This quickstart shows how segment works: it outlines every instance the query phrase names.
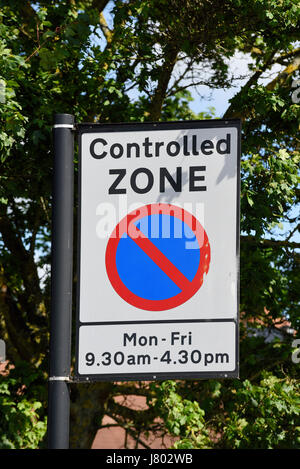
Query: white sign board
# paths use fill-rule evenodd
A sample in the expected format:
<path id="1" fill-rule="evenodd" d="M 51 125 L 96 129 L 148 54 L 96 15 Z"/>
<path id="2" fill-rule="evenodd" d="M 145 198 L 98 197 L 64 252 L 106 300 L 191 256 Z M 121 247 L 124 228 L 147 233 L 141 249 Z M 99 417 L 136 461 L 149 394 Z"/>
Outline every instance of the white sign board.
<path id="1" fill-rule="evenodd" d="M 226 377 L 238 376 L 238 352 L 239 232 L 240 122 L 235 120 L 203 121 L 133 124 L 79 125 L 80 163 L 78 293 L 76 375 L 79 380 L 109 380 Z"/>

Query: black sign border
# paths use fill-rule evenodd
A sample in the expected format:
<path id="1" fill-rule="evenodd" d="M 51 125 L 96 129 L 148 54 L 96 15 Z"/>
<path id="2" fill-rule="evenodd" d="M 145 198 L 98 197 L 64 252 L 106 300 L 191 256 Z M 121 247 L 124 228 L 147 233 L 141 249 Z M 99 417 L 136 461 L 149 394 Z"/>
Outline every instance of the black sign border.
<path id="1" fill-rule="evenodd" d="M 240 172 L 241 148 L 241 119 L 212 119 L 206 120 L 180 121 L 132 123 L 79 123 L 75 125 L 78 133 L 78 190 L 77 235 L 77 258 L 76 275 L 77 279 L 76 298 L 76 326 L 75 349 L 75 359 L 74 376 L 72 376 L 71 381 L 77 383 L 107 382 L 130 381 L 161 381 L 169 379 L 195 380 L 214 379 L 239 378 L 239 315 L 240 293 Z M 82 135 L 86 133 L 127 132 L 133 131 L 174 130 L 216 128 L 223 128 L 225 127 L 236 128 L 238 133 L 237 142 L 237 182 L 236 205 L 236 255 L 237 277 L 237 306 L 236 319 L 225 318 L 208 320 L 174 320 L 140 321 L 104 322 L 91 323 L 94 325 L 103 325 L 161 323 L 181 323 L 204 322 L 231 322 L 235 323 L 236 333 L 235 368 L 233 371 L 223 372 L 170 372 L 146 373 L 80 374 L 78 369 L 79 361 L 79 330 L 81 326 L 92 325 L 89 323 L 80 323 L 80 265 L 81 243 L 81 201 L 82 187 L 81 183 L 82 165 Z"/>

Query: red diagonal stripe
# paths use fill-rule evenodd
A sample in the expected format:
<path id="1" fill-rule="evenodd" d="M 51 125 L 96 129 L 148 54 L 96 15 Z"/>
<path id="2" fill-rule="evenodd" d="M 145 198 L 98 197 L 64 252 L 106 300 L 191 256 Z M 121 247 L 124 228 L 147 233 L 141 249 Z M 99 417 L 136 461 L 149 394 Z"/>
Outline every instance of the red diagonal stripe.
<path id="1" fill-rule="evenodd" d="M 128 234 L 133 241 L 148 255 L 167 276 L 182 290 L 185 290 L 191 288 L 191 283 L 182 273 L 145 235 L 132 223 L 131 223 L 128 230 Z"/>

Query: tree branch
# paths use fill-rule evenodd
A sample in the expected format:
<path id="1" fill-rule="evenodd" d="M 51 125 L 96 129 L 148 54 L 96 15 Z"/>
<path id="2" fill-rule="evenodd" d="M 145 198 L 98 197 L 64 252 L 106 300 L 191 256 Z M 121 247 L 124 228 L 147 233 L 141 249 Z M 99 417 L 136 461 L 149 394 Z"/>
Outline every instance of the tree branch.
<path id="1" fill-rule="evenodd" d="M 109 44 L 112 42 L 113 33 L 108 26 L 106 20 L 102 11 L 101 11 L 99 15 L 99 21 L 101 29 L 104 35 L 108 45 Z"/>
<path id="2" fill-rule="evenodd" d="M 300 48 L 297 48 L 285 54 L 283 54 L 277 57 L 276 56 L 272 62 L 272 64 L 277 64 L 275 63 L 283 64 L 284 66 L 286 58 L 287 59 L 289 59 L 294 56 L 300 54 Z"/>
<path id="3" fill-rule="evenodd" d="M 245 235 L 241 236 L 241 241 L 243 241 L 247 243 L 259 246 L 265 248 L 273 247 L 277 248 L 286 247 L 294 249 L 296 249 L 300 248 L 300 243 L 286 240 L 282 240 L 262 239 L 258 239 L 253 236 L 248 236 Z"/>
<path id="4" fill-rule="evenodd" d="M 125 430 L 136 442 L 140 444 L 146 449 L 150 449 L 152 448 L 148 445 L 139 437 L 140 433 L 139 431 L 136 431 L 128 426 L 129 425 L 124 426 L 124 422 L 114 415 L 108 414 L 106 415 L 108 415 L 117 423 L 115 424 L 111 424 L 99 427 L 101 428 L 99 429 L 109 426 L 116 426 Z"/>
<path id="5" fill-rule="evenodd" d="M 165 55 L 165 60 L 160 72 L 157 86 L 152 98 L 149 109 L 149 119 L 155 121 L 159 120 L 161 114 L 163 102 L 166 96 L 167 89 L 174 67 L 176 63 L 177 59 L 178 50 L 174 48 L 169 48 Z"/>
<path id="6" fill-rule="evenodd" d="M 268 68 L 272 63 L 274 57 L 277 51 L 278 50 L 274 50 L 270 55 L 268 59 L 262 67 L 254 73 L 243 87 L 236 96 L 237 96 L 241 95 L 244 91 L 249 89 L 253 84 L 255 84 L 260 77 Z M 223 118 L 236 118 L 243 117 L 239 111 L 235 111 L 235 106 L 234 104 L 230 104 L 230 105 L 226 111 L 223 116 Z"/>
<path id="7" fill-rule="evenodd" d="M 274 89 L 277 83 L 281 83 L 282 84 L 287 81 L 287 80 L 292 73 L 299 69 L 300 65 L 300 53 L 298 53 L 294 58 L 293 60 L 282 72 L 278 74 L 276 78 L 269 83 L 266 87 L 266 89 L 270 90 Z"/>
<path id="8" fill-rule="evenodd" d="M 17 294 L 18 300 L 22 305 L 22 311 L 27 314 L 28 319 L 35 325 L 42 327 L 46 327 L 46 318 L 38 313 L 39 307 L 42 300 L 42 294 L 37 270 L 37 266 L 34 260 L 34 252 L 27 251 L 25 248 L 19 233 L 14 229 L 11 214 L 9 218 L 6 212 L 7 209 L 2 205 L 0 213 L 0 230 L 5 247 L 11 254 L 11 266 L 20 277 L 23 283 Z M 18 215 L 15 214 L 15 218 L 18 219 Z"/>

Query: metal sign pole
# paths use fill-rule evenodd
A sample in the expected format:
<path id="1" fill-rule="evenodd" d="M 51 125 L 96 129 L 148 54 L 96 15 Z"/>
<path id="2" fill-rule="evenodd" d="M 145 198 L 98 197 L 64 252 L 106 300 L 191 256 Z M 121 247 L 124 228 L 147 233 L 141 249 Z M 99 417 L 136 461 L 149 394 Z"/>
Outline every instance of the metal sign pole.
<path id="1" fill-rule="evenodd" d="M 52 259 L 51 282 L 51 301 L 50 346 L 49 398 L 48 423 L 48 448 L 53 449 L 69 449 L 69 426 L 70 406 L 69 389 L 68 384 L 70 371 L 71 355 L 72 294 L 73 246 L 73 224 L 74 152 L 74 116 L 67 114 L 56 114 L 54 120 L 54 166 L 52 210 L 53 217 L 52 222 Z"/>

